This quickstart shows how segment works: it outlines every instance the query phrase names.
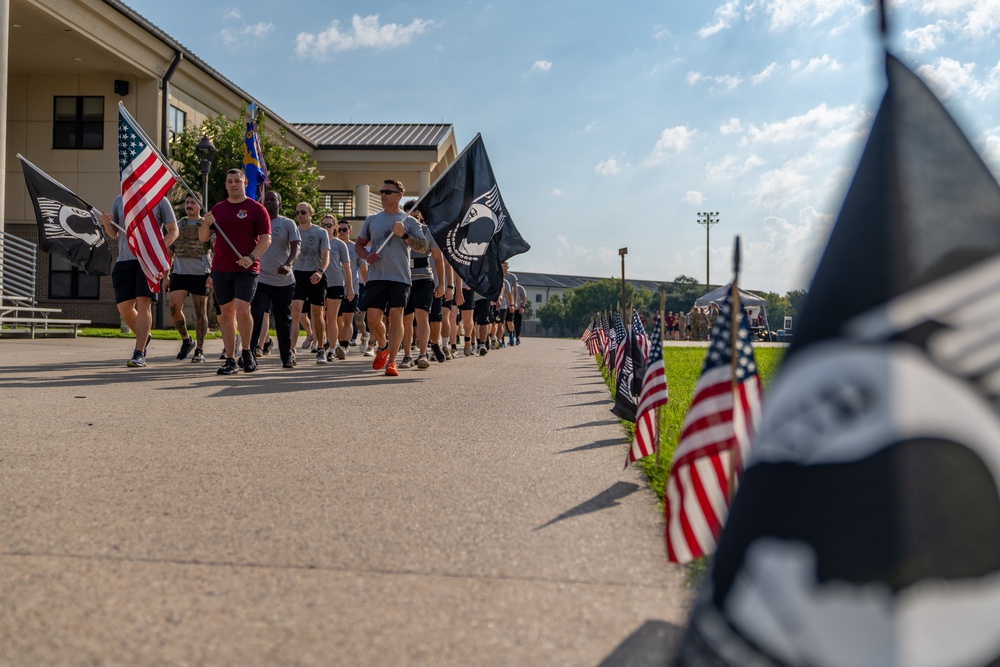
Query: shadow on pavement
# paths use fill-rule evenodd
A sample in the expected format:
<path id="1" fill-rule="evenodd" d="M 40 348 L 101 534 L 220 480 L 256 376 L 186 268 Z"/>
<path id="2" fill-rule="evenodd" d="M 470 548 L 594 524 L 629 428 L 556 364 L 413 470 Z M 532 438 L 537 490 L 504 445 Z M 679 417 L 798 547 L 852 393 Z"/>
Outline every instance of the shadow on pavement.
<path id="1" fill-rule="evenodd" d="M 622 438 L 611 438 L 609 439 L 600 440 L 590 444 L 584 445 L 574 448 L 561 451 L 557 454 L 561 454 L 577 452 L 616 446 L 627 446 L 628 442 Z"/>
<path id="2" fill-rule="evenodd" d="M 557 430 L 566 430 L 598 426 L 610 425 L 619 423 L 617 419 L 607 418 L 609 419 L 595 421 L 591 422 L 564 427 Z"/>
<path id="3" fill-rule="evenodd" d="M 606 405 L 613 402 L 606 399 L 599 400 L 590 402 L 573 404 L 561 407 L 565 408 L 582 407 L 600 405 Z"/>
<path id="4" fill-rule="evenodd" d="M 683 633 L 683 628 L 665 621 L 648 620 L 622 642 L 617 648 L 595 667 L 647 667 L 667 665 L 674 655 Z"/>
<path id="5" fill-rule="evenodd" d="M 636 483 L 623 482 L 619 481 L 601 493 L 573 508 L 533 530 L 540 530 L 560 521 L 578 516 L 611 508 L 619 505 L 618 501 L 638 491 L 640 487 Z"/>

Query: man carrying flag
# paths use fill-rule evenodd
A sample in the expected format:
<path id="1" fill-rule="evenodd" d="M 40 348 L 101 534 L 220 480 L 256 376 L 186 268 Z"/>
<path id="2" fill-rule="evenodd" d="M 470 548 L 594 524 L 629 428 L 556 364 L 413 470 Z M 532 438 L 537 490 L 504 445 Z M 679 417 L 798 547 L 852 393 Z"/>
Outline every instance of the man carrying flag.
<path id="1" fill-rule="evenodd" d="M 467 287 L 489 301 L 498 301 L 505 286 L 501 264 L 512 256 L 527 252 L 530 248 L 513 224 L 499 191 L 481 136 L 477 135 L 449 168 L 415 204 L 446 259 L 460 276 Z"/>

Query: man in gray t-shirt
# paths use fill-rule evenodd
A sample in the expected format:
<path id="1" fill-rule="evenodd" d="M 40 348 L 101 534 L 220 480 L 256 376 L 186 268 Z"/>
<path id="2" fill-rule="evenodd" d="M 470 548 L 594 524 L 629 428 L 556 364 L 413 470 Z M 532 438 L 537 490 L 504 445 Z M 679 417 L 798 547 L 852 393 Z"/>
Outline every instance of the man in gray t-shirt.
<path id="1" fill-rule="evenodd" d="M 268 191 L 264 199 L 264 205 L 271 217 L 271 244 L 260 258 L 260 271 L 256 290 L 251 305 L 253 324 L 252 340 L 256 343 L 260 338 L 264 326 L 265 314 L 271 312 L 270 320 L 275 327 L 282 364 L 286 368 L 294 368 L 295 360 L 291 340 L 292 317 L 291 308 L 295 287 L 293 265 L 298 257 L 300 246 L 300 233 L 294 222 L 288 218 L 280 215 L 281 195 L 274 191 Z"/>
<path id="2" fill-rule="evenodd" d="M 136 335 L 135 348 L 132 357 L 125 363 L 129 368 L 146 367 L 146 348 L 152 326 L 152 304 L 158 298 L 151 289 L 137 259 L 130 249 L 123 231 L 126 227 L 122 197 L 118 195 L 113 202 L 110 213 L 105 213 L 102 217 L 103 228 L 110 238 L 118 240 L 118 257 L 112 272 L 112 279 L 117 307 L 123 320 Z M 169 246 L 178 236 L 175 214 L 167 198 L 161 198 L 153 208 L 153 217 L 162 230 L 164 245 Z"/>
<path id="3" fill-rule="evenodd" d="M 311 330 L 306 342 L 322 348 L 325 335 L 325 320 L 324 311 L 327 285 L 325 274 L 329 259 L 329 237 L 324 229 L 313 224 L 312 219 L 315 209 L 307 202 L 301 202 L 295 207 L 296 221 L 301 239 L 300 254 L 294 267 L 295 287 L 292 305 L 293 328 L 292 333 L 292 344 L 293 348 L 297 345 L 300 326 L 300 316 L 307 303 Z M 326 358 L 324 354 L 322 360 L 317 355 L 317 363 L 326 363 Z"/>
<path id="4" fill-rule="evenodd" d="M 399 208 L 405 188 L 399 180 L 385 180 L 380 193 L 383 211 L 366 218 L 355 242 L 355 249 L 360 258 L 368 262 L 369 267 L 363 307 L 367 310 L 369 330 L 380 346 L 372 366 L 377 370 L 385 368 L 385 375 L 398 376 L 395 360 L 403 335 L 402 319 L 411 281 L 410 272 L 409 251 L 427 252 L 428 243 L 418 222 Z M 389 316 L 388 329 L 383 320 L 383 313 L 387 308 Z M 373 251 L 368 251 L 369 242 Z"/>

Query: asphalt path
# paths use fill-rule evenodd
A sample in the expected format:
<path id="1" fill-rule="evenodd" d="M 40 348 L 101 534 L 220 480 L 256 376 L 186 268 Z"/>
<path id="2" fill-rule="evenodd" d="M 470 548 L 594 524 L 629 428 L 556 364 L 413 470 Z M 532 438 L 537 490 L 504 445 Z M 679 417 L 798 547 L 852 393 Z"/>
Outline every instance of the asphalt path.
<path id="1" fill-rule="evenodd" d="M 357 354 L 323 367 L 304 353 L 297 369 L 283 370 L 276 353 L 263 359 L 259 373 L 216 376 L 219 341 L 209 341 L 207 365 L 174 360 L 178 342 L 153 341 L 146 369 L 126 369 L 131 340 L 83 339 L 0 340 L 0 665 L 630 665 L 663 664 L 683 624 L 693 594 L 684 586 L 682 570 L 665 562 L 662 515 L 639 470 L 623 468 L 628 445 L 596 366 L 577 340 L 526 339 L 518 346 L 385 377 Z"/>

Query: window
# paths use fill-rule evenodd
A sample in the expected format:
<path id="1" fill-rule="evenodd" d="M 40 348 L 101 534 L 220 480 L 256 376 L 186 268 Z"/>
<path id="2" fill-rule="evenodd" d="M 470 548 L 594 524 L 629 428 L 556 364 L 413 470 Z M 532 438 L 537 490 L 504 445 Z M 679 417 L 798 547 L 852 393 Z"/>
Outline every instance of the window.
<path id="1" fill-rule="evenodd" d="M 321 209 L 328 210 L 337 215 L 338 218 L 350 217 L 354 216 L 354 195 L 353 191 L 348 190 L 346 191 L 320 191 L 321 198 L 320 205 Z"/>
<path id="2" fill-rule="evenodd" d="M 535 298 L 535 302 L 537 303 L 541 303 L 542 301 L 543 295 L 540 293 L 536 293 Z"/>
<path id="3" fill-rule="evenodd" d="M 54 101 L 53 132 L 53 149 L 99 150 L 104 148 L 104 97 L 68 96 L 55 96 Z"/>
<path id="4" fill-rule="evenodd" d="M 170 105 L 168 113 L 168 129 L 169 141 L 172 143 L 177 135 L 184 131 L 186 123 L 186 112 L 172 105 Z"/>
<path id="5" fill-rule="evenodd" d="M 100 284 L 98 276 L 90 276 L 72 265 L 65 259 L 59 256 L 50 254 L 49 271 L 49 299 L 98 299 Z"/>

